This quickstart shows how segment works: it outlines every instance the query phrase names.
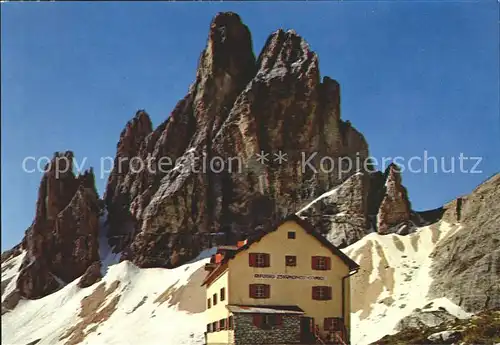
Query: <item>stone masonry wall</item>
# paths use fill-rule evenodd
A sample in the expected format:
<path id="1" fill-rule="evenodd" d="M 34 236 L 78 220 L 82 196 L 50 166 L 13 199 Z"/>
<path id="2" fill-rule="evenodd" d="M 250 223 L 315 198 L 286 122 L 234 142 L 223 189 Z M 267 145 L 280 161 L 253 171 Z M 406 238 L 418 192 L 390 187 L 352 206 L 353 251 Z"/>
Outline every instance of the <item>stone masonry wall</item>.
<path id="1" fill-rule="evenodd" d="M 300 315 L 283 315 L 282 321 L 282 325 L 268 329 L 262 329 L 253 325 L 253 314 L 235 314 L 234 316 L 235 334 L 234 332 L 235 345 L 246 345 L 269 344 L 292 344 L 300 342 Z"/>

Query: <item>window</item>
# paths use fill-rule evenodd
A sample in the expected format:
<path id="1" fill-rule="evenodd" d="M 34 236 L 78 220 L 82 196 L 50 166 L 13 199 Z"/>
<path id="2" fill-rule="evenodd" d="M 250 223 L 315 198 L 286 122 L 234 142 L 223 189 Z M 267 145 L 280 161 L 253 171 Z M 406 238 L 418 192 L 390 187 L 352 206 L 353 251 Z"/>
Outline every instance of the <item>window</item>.
<path id="1" fill-rule="evenodd" d="M 209 299 L 211 298 L 207 299 L 207 309 L 210 309 L 211 307 L 211 299 Z"/>
<path id="2" fill-rule="evenodd" d="M 249 287 L 249 292 L 250 298 L 254 298 L 258 299 L 265 298 L 270 298 L 270 285 L 264 284 L 250 284 Z"/>
<path id="3" fill-rule="evenodd" d="M 288 239 L 295 239 L 296 237 L 296 233 L 292 231 L 289 231 L 288 234 Z"/>
<path id="4" fill-rule="evenodd" d="M 229 316 L 228 321 L 228 329 L 232 330 L 233 328 L 234 330 L 233 317 L 234 316 Z"/>
<path id="5" fill-rule="evenodd" d="M 332 291 L 331 287 L 327 286 L 315 286 L 313 287 L 312 288 L 312 299 L 315 300 L 331 300 L 332 298 Z"/>
<path id="6" fill-rule="evenodd" d="M 337 331 L 342 330 L 342 319 L 340 318 L 335 317 L 331 317 L 329 318 L 325 318 L 324 321 L 324 330 L 331 331 Z"/>
<path id="7" fill-rule="evenodd" d="M 253 322 L 255 326 L 264 329 L 271 329 L 274 327 L 278 327 L 282 325 L 282 315 L 276 314 L 254 314 L 253 317 Z"/>
<path id="8" fill-rule="evenodd" d="M 265 286 L 261 285 L 257 285 L 255 288 L 255 297 L 260 298 L 266 297 L 265 296 L 266 292 Z"/>
<path id="9" fill-rule="evenodd" d="M 221 330 L 225 330 L 226 328 L 226 319 L 222 319 L 220 320 L 219 321 L 219 329 Z"/>
<path id="10" fill-rule="evenodd" d="M 326 261 L 324 257 L 320 257 L 318 258 L 317 267 L 318 269 L 322 270 L 326 269 Z"/>
<path id="11" fill-rule="evenodd" d="M 217 305 L 217 295 L 215 294 L 213 294 L 213 304 L 214 306 Z"/>
<path id="12" fill-rule="evenodd" d="M 221 288 L 220 291 L 220 301 L 224 301 L 225 299 L 225 288 Z"/>
<path id="13" fill-rule="evenodd" d="M 207 333 L 210 333 L 212 328 L 212 324 L 207 324 Z"/>
<path id="14" fill-rule="evenodd" d="M 296 256 L 285 256 L 285 265 L 288 266 L 296 266 Z"/>
<path id="15" fill-rule="evenodd" d="M 218 331 L 217 326 L 217 322 L 213 322 L 212 325 L 212 332 L 214 332 Z"/>
<path id="16" fill-rule="evenodd" d="M 330 270 L 331 268 L 331 261 L 329 257 L 319 256 L 313 256 L 312 259 L 312 266 L 311 264 L 312 269 L 317 270 Z"/>
<path id="17" fill-rule="evenodd" d="M 279 319 L 280 319 L 280 315 L 275 315 L 269 314 L 263 316 L 263 328 L 271 328 L 274 326 L 276 326 L 281 323 Z"/>
<path id="18" fill-rule="evenodd" d="M 259 267 L 264 267 L 265 265 L 265 256 L 261 254 L 258 254 L 256 257 L 256 265 Z"/>
<path id="19" fill-rule="evenodd" d="M 270 255 L 266 253 L 249 253 L 249 266 L 252 267 L 269 267 L 270 265 Z"/>

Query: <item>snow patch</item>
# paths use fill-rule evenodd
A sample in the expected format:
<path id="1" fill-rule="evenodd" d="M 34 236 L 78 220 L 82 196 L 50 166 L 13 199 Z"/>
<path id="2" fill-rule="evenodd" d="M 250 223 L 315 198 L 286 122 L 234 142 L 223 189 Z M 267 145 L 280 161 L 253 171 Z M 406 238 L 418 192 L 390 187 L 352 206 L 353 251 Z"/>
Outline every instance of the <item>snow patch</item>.
<path id="1" fill-rule="evenodd" d="M 77 288 L 77 279 L 56 292 L 38 300 L 21 300 L 15 310 L 2 316 L 2 344 L 25 344 L 40 338 L 38 345 L 49 345 L 64 344 L 67 340 L 60 337 L 81 320 L 79 316 L 81 299 L 92 294 L 99 285 L 104 282 L 108 288 L 114 281 L 120 281 L 120 286 L 106 298 L 105 305 L 116 296 L 120 296 L 116 309 L 105 322 L 85 327 L 86 331 L 95 330 L 88 333 L 81 344 L 93 345 L 98 344 L 114 345 L 133 344 L 155 345 L 160 342 L 166 345 L 191 345 L 203 343 L 203 335 L 205 324 L 203 313 L 190 313 L 179 309 L 179 306 L 154 301 L 170 287 L 180 288 L 189 283 L 204 291 L 200 281 L 190 281 L 196 272 L 204 267 L 216 249 L 210 249 L 204 251 L 190 263 L 173 269 L 152 268 L 148 269 L 140 269 L 128 261 L 110 266 L 102 281 L 84 289 Z"/>
<path id="2" fill-rule="evenodd" d="M 304 207 L 295 213 L 300 216 L 301 213 L 305 211 L 319 201 L 325 198 L 333 196 L 338 192 L 338 190 L 342 185 L 345 181 L 336 187 L 324 193 L 309 203 Z M 357 172 L 348 178 L 346 181 L 354 177 L 354 176 L 358 176 L 364 174 L 361 172 Z"/>
<path id="3" fill-rule="evenodd" d="M 328 197 L 332 196 L 336 194 L 339 187 L 338 187 L 324 193 L 301 209 L 297 212 L 295 213 L 298 215 L 303 212 L 305 211 L 319 201 L 327 197 Z"/>
<path id="4" fill-rule="evenodd" d="M 16 288 L 16 282 L 19 275 L 19 271 L 24 258 L 27 252 L 23 251 L 18 255 L 11 258 L 3 263 L 2 264 L 1 276 L 2 288 L 2 294 L 1 298 L 2 304 L 6 297 L 13 292 Z"/>
<path id="5" fill-rule="evenodd" d="M 472 317 L 474 314 L 467 312 L 459 306 L 455 304 L 448 299 L 444 297 L 438 298 L 429 302 L 430 307 L 424 308 L 423 307 L 423 311 L 437 311 L 441 309 L 445 309 L 449 313 L 454 316 L 460 319 L 466 319 Z"/>
<path id="6" fill-rule="evenodd" d="M 415 233 L 405 236 L 393 234 L 383 235 L 372 233 L 350 246 L 342 250 L 347 253 L 363 268 L 368 262 L 372 261 L 372 270 L 368 276 L 368 281 L 357 281 L 355 275 L 351 284 L 354 289 L 359 289 L 358 293 L 365 295 L 377 290 L 371 287 L 373 282 L 377 279 L 383 279 L 393 280 L 391 292 L 384 286 L 381 292 L 369 303 L 365 304 L 363 308 L 352 314 L 352 343 L 356 345 L 365 345 L 376 341 L 385 335 L 394 333 L 396 324 L 416 308 L 422 308 L 427 304 L 433 301 L 433 308 L 444 307 L 449 313 L 462 318 L 469 315 L 445 298 L 429 300 L 427 296 L 432 280 L 430 276 L 430 270 L 432 262 L 430 255 L 438 243 L 451 232 L 458 231 L 445 222 L 431 226 L 426 226 L 421 228 Z M 371 258 L 365 257 L 364 246 L 370 246 Z M 380 265 L 381 254 L 386 262 L 387 267 Z M 391 286 L 390 281 L 383 282 Z M 365 284 L 366 287 L 355 286 Z"/>

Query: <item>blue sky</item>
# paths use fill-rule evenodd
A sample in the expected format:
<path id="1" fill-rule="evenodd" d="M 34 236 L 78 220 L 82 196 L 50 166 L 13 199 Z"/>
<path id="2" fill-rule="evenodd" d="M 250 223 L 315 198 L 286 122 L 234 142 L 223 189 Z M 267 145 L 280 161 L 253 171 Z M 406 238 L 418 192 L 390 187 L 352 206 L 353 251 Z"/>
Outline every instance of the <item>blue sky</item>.
<path id="1" fill-rule="evenodd" d="M 22 169 L 23 158 L 50 156 L 56 151 L 73 150 L 80 161 L 86 156 L 85 167 L 99 167 L 101 156 L 114 156 L 119 135 L 126 122 L 140 109 L 146 109 L 156 126 L 165 119 L 194 79 L 198 57 L 206 42 L 210 20 L 216 12 L 230 10 L 239 13 L 252 32 L 254 48 L 257 55 L 269 34 L 279 28 L 293 28 L 306 39 L 319 56 L 321 73 L 339 81 L 341 85 L 342 118 L 349 121 L 366 136 L 373 157 L 421 156 L 426 149 L 430 156 L 444 157 L 449 168 L 452 156 L 481 156 L 480 173 L 404 173 L 403 178 L 414 208 L 420 210 L 436 207 L 461 194 L 468 193 L 478 184 L 499 170 L 500 125 L 499 118 L 499 69 L 498 1 L 479 2 L 393 2 L 389 1 L 277 3 L 190 3 L 123 2 L 1 3 L 1 110 L 2 114 L 1 139 L 1 199 L 2 251 L 18 242 L 32 221 L 41 173 L 25 173 Z M 107 177 L 97 180 L 98 189 L 102 196 Z M 473 163 L 465 163 L 465 168 L 470 171 Z"/>

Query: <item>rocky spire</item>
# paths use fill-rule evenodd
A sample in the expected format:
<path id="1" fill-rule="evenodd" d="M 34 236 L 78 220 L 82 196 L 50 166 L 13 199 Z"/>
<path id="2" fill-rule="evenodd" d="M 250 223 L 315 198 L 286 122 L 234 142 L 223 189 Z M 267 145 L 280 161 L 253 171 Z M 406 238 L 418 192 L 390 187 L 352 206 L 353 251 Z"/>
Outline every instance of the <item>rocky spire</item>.
<path id="1" fill-rule="evenodd" d="M 189 160 L 194 156 L 199 158 L 205 155 L 209 161 L 213 138 L 227 117 L 236 98 L 255 73 L 255 57 L 253 53 L 250 33 L 237 14 L 230 12 L 217 14 L 211 23 L 206 47 L 201 54 L 195 80 L 188 93 L 176 106 L 166 121 L 145 138 L 140 146 L 137 156 L 144 160 L 150 156 L 152 164 L 152 169 L 142 171 L 136 174 L 129 173 L 127 178 L 120 180 L 114 178 L 109 180 L 106 196 L 109 211 L 110 233 L 116 240 L 111 241 L 119 251 L 129 244 L 130 236 L 141 227 L 142 221 L 145 217 L 143 213 L 160 186 L 163 177 L 173 169 L 176 161 L 183 157 L 184 165 L 189 166 L 197 163 Z M 205 185 L 211 184 L 209 174 L 200 177 Z M 202 193 L 199 197 L 203 199 L 202 204 L 207 204 L 208 194 Z M 187 149 L 190 144 L 192 156 L 182 157 Z M 205 212 L 205 208 L 198 210 Z"/>
<path id="2" fill-rule="evenodd" d="M 126 222 L 130 217 L 129 205 L 131 200 L 128 193 L 124 193 L 121 186 L 126 185 L 130 190 L 130 182 L 125 179 L 130 170 L 131 163 L 133 164 L 135 158 L 140 158 L 144 163 L 147 157 L 140 157 L 140 151 L 141 145 L 152 131 L 152 123 L 148 114 L 143 110 L 138 110 L 135 115 L 134 118 L 130 120 L 122 131 L 117 146 L 117 150 L 112 171 L 109 176 L 105 192 L 104 198 L 108 212 L 108 224 L 110 228 L 109 234 L 112 236 L 121 234 L 120 232 Z"/>
<path id="3" fill-rule="evenodd" d="M 133 119 L 128 122 L 122 131 L 117 146 L 117 151 L 112 172 L 109 177 L 105 194 L 105 199 L 109 207 L 109 205 L 114 196 L 115 191 L 115 187 L 121 183 L 128 172 L 130 167 L 130 160 L 138 154 L 140 146 L 148 134 L 149 135 L 152 131 L 152 124 L 149 115 L 143 110 L 139 110 Z"/>
<path id="4" fill-rule="evenodd" d="M 56 152 L 52 160 L 47 166 L 41 181 L 38 196 L 36 214 L 32 225 L 28 230 L 23 241 L 27 254 L 21 267 L 21 271 L 17 283 L 17 287 L 21 295 L 28 298 L 39 298 L 53 292 L 66 283 L 70 282 L 83 274 L 92 263 L 99 260 L 98 247 L 98 221 L 99 213 L 98 198 L 95 188 L 93 171 L 89 170 L 76 177 L 73 172 L 72 165 L 73 153 L 68 151 L 63 153 Z"/>
<path id="5" fill-rule="evenodd" d="M 386 189 L 384 197 L 380 205 L 377 217 L 377 229 L 379 233 L 384 234 L 391 232 L 390 227 L 409 221 L 411 214 L 411 208 L 406 189 L 402 184 L 401 176 L 399 167 L 392 162 L 388 167 L 385 172 L 386 183 L 385 184 Z"/>

